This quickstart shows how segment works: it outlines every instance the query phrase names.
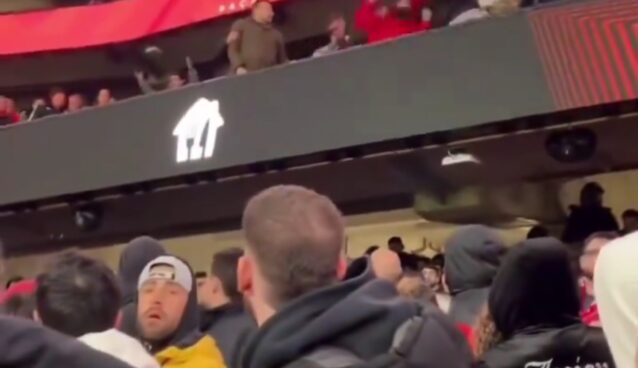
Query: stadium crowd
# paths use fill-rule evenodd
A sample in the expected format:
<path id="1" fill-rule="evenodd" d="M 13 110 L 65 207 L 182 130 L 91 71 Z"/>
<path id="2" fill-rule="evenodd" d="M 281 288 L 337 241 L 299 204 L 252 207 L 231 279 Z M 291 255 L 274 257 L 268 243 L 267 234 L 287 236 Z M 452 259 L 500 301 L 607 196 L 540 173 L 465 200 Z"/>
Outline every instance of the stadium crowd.
<path id="1" fill-rule="evenodd" d="M 202 367 L 280 368 L 397 367 L 506 367 L 636 367 L 638 272 L 633 264 L 638 248 L 638 232 L 627 233 L 586 231 L 586 240 L 569 245 L 536 230 L 523 242 L 508 249 L 494 230 L 482 225 L 461 226 L 447 242 L 444 255 L 429 258 L 407 252 L 400 237 L 390 238 L 387 247 L 372 246 L 362 257 L 348 261 L 344 255 L 345 232 L 343 215 L 329 198 L 299 186 L 275 186 L 258 193 L 246 204 L 241 222 L 246 246 L 216 253 L 208 272 L 193 272 L 187 261 L 168 253 L 159 241 L 145 236 L 132 240 L 122 252 L 117 275 L 102 262 L 77 253 L 64 253 L 34 280 L 13 280 L 1 298 L 5 316 L 0 316 L 0 366 L 23 367 Z"/>
<path id="2" fill-rule="evenodd" d="M 363 0 L 353 20 L 355 36 L 347 33 L 348 21 L 342 14 L 334 14 L 327 20 L 327 31 L 330 40 L 328 44 L 316 50 L 311 56 L 316 57 L 329 55 L 356 45 L 377 43 L 435 28 L 465 23 L 489 17 L 500 17 L 512 14 L 522 5 L 527 5 L 519 0 L 457 0 L 453 1 L 399 0 Z M 288 63 L 284 36 L 273 23 L 274 13 L 272 4 L 267 0 L 255 0 L 251 14 L 233 24 L 226 39 L 230 75 L 240 75 Z M 12 98 L 0 95 L 0 127 L 38 119 L 46 116 L 76 112 L 91 106 L 107 106 L 115 101 L 109 89 L 103 88 L 96 92 L 93 100 L 80 93 L 74 92 L 68 95 L 61 87 L 55 87 L 50 90 L 49 99 L 37 98 L 28 106 L 18 107 Z M 141 92 L 145 94 L 182 87 L 186 84 L 200 82 L 199 75 L 188 56 L 184 76 L 178 71 L 166 71 L 158 67 L 143 71 L 138 70 L 133 73 Z M 154 46 L 149 46 L 144 51 L 153 66 L 162 56 L 162 50 Z"/>

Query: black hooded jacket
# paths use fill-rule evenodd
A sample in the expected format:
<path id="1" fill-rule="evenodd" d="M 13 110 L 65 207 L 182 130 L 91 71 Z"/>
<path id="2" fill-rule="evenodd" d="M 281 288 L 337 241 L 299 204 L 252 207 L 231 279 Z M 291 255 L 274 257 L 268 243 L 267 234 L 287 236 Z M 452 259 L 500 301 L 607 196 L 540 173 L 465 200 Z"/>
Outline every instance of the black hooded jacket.
<path id="1" fill-rule="evenodd" d="M 448 240 L 445 252 L 445 270 L 446 282 L 450 290 L 452 297 L 449 315 L 454 322 L 471 326 L 475 324 L 480 312 L 487 300 L 490 285 L 498 270 L 500 259 L 506 250 L 501 239 L 495 231 L 483 225 L 469 225 L 461 228 Z"/>
<path id="2" fill-rule="evenodd" d="M 614 367 L 612 357 L 601 329 L 587 327 L 581 324 L 579 317 L 580 304 L 576 279 L 570 268 L 568 249 L 559 241 L 552 238 L 541 238 L 528 240 L 515 247 L 505 259 L 491 289 L 489 299 L 489 309 L 497 330 L 502 336 L 502 341 L 484 355 L 480 366 L 492 368 L 545 367 L 559 368 L 577 366 L 603 366 Z"/>
<path id="3" fill-rule="evenodd" d="M 0 316 L 0 357 L 0 367 L 25 368 L 49 368 L 53 367 L 76 368 L 131 368 L 127 364 L 116 358 L 93 349 L 78 341 L 24 319 Z"/>
<path id="4" fill-rule="evenodd" d="M 570 206 L 570 213 L 565 226 L 562 240 L 568 244 L 577 243 L 581 244 L 587 237 L 594 233 L 603 231 L 608 232 L 619 232 L 619 226 L 610 208 L 599 206 L 580 206 Z"/>
<path id="5" fill-rule="evenodd" d="M 122 318 L 120 330 L 132 337 L 137 337 L 137 296 L 138 280 L 141 273 L 145 266 L 151 261 L 159 256 L 167 254 L 165 248 L 156 240 L 146 236 L 135 238 L 130 242 L 121 253 L 118 270 L 118 275 L 122 292 Z"/>
<path id="6" fill-rule="evenodd" d="M 241 368 L 281 368 L 292 364 L 296 367 L 317 367 L 305 358 L 318 349 L 333 348 L 348 352 L 360 360 L 367 361 L 389 352 L 397 329 L 406 321 L 420 313 L 416 303 L 400 298 L 392 283 L 375 279 L 369 266 L 363 274 L 332 286 L 320 289 L 305 295 L 287 304 L 262 326 L 250 340 L 244 351 Z M 416 344 L 418 352 L 418 366 L 456 368 L 469 367 L 471 355 L 462 335 L 441 313 L 431 316 L 423 327 Z"/>

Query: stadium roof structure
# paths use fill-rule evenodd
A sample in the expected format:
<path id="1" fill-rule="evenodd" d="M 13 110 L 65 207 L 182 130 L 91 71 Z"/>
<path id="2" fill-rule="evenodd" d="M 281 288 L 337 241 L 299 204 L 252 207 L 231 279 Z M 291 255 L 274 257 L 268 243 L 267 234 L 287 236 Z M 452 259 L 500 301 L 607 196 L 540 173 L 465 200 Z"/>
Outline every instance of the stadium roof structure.
<path id="1" fill-rule="evenodd" d="M 365 211 L 372 198 L 389 206 L 405 205 L 406 194 L 427 183 L 445 185 L 510 180 L 533 180 L 601 170 L 591 163 L 569 166 L 553 163 L 544 152 L 545 130 L 567 124 L 589 122 L 612 157 L 611 169 L 635 167 L 637 152 L 629 137 L 638 97 L 638 3 L 632 0 L 592 0 L 541 8 L 520 13 L 512 17 L 453 27 L 370 47 L 359 47 L 334 56 L 304 61 L 245 76 L 222 78 L 167 92 L 127 100 L 105 108 L 88 109 L 79 113 L 52 117 L 0 131 L 0 208 L 5 210 L 0 229 L 11 251 L 49 247 L 51 231 L 67 233 L 64 244 L 171 229 L 176 232 L 235 225 L 246 197 L 266 185 L 281 182 L 296 182 L 322 189 L 352 211 Z M 70 204 L 103 200 L 113 215 L 96 234 L 83 234 L 73 228 L 72 220 L 57 220 Z M 461 142 L 483 155 L 484 168 L 443 173 L 439 163 L 447 148 Z M 605 119 L 623 113 L 624 119 Z"/>

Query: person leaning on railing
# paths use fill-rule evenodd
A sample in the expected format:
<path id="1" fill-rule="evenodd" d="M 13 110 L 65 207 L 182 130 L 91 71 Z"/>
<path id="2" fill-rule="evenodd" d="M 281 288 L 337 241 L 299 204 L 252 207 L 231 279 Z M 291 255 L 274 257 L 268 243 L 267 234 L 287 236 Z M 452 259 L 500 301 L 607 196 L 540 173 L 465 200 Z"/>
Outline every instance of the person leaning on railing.
<path id="1" fill-rule="evenodd" d="M 199 76 L 197 71 L 194 67 L 191 58 L 186 56 L 187 74 L 187 80 L 184 80 L 179 73 L 174 72 L 166 75 L 158 76 L 151 74 L 145 75 L 145 73 L 141 71 L 136 71 L 134 75 L 142 92 L 145 94 L 149 94 L 161 91 L 179 88 L 185 85 L 199 82 Z"/>

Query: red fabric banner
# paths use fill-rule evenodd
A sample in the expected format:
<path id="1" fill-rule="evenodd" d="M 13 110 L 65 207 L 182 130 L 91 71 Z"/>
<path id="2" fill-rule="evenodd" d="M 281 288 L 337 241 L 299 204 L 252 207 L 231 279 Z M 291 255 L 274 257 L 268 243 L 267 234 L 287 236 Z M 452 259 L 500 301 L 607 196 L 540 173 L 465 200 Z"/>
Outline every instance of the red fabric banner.
<path id="1" fill-rule="evenodd" d="M 75 49 L 130 41 L 143 38 L 151 35 L 246 10 L 251 6 L 253 0 L 122 0 L 106 4 L 64 8 L 25 13 L 9 14 L 0 16 L 0 32 L 3 36 L 0 45 L 0 55 L 12 55 L 47 51 Z"/>

